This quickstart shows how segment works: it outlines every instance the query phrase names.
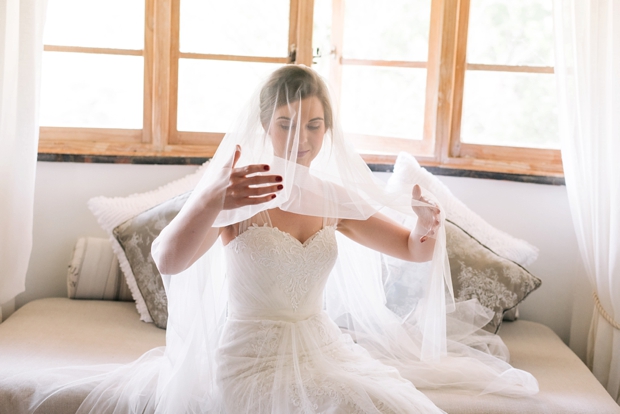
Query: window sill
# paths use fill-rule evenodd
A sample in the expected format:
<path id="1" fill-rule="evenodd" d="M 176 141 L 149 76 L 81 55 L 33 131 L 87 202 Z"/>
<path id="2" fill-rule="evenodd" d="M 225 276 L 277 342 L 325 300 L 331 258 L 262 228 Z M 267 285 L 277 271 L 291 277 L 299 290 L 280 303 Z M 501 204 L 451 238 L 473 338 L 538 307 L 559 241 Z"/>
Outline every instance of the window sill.
<path id="1" fill-rule="evenodd" d="M 151 156 L 113 155 L 56 154 L 52 153 L 38 153 L 38 161 L 45 162 L 101 163 L 120 164 L 144 164 L 167 165 L 201 165 L 210 158 L 208 157 Z M 558 176 L 530 175 L 488 171 L 482 171 L 470 169 L 448 168 L 433 166 L 426 166 L 421 162 L 424 167 L 431 173 L 435 175 L 499 180 L 551 185 L 565 185 L 564 177 Z M 375 172 L 393 172 L 394 166 L 393 162 L 386 161 L 379 162 L 368 162 L 369 168 Z"/>

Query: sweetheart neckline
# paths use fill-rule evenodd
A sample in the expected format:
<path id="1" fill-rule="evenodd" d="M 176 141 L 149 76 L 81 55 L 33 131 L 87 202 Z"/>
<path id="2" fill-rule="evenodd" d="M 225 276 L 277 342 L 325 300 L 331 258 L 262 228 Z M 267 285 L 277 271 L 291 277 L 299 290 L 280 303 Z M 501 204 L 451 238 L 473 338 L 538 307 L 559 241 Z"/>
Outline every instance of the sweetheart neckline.
<path id="1" fill-rule="evenodd" d="M 308 246 L 318 235 L 328 228 L 335 228 L 335 225 L 327 225 L 323 227 L 314 233 L 307 239 L 303 242 L 302 242 L 291 234 L 287 232 L 282 230 L 275 226 L 269 226 L 266 222 L 262 227 L 254 223 L 250 226 L 242 233 L 229 242 L 225 247 L 229 246 L 230 244 L 234 242 L 252 229 L 274 229 L 279 233 L 291 239 L 296 242 L 299 246 L 304 248 Z"/>

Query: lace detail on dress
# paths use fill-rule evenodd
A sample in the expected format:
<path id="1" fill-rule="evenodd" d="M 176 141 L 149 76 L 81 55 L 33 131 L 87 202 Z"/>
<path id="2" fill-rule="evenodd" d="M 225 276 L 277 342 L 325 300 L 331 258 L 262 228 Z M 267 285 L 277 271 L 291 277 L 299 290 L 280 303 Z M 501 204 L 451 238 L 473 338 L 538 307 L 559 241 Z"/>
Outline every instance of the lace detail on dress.
<path id="1" fill-rule="evenodd" d="M 275 227 L 270 227 L 266 224 L 262 226 L 254 224 L 243 233 L 230 242 L 235 252 L 240 253 L 245 249 L 249 249 L 252 261 L 261 267 L 270 269 L 281 288 L 290 301 L 291 306 L 295 312 L 308 292 L 332 267 L 337 255 L 337 243 L 334 236 L 335 226 L 324 227 L 303 243 L 298 240 L 288 233 L 282 231 Z M 249 238 L 249 233 L 261 233 Z"/>
<path id="2" fill-rule="evenodd" d="M 327 402 L 331 405 L 336 406 L 341 406 L 346 405 L 350 414 L 363 414 L 371 410 L 362 410 L 354 401 L 359 400 L 359 396 L 348 387 L 330 380 L 322 379 L 318 383 L 310 376 L 305 377 L 301 387 L 296 384 L 292 384 L 292 405 L 296 407 L 295 414 L 315 414 L 320 406 Z"/>
<path id="3" fill-rule="evenodd" d="M 246 351 L 249 354 L 256 357 L 265 356 L 270 356 L 275 354 L 281 339 L 281 331 L 278 325 L 271 321 L 259 321 L 260 327 L 256 332 L 253 339 L 247 344 Z"/>

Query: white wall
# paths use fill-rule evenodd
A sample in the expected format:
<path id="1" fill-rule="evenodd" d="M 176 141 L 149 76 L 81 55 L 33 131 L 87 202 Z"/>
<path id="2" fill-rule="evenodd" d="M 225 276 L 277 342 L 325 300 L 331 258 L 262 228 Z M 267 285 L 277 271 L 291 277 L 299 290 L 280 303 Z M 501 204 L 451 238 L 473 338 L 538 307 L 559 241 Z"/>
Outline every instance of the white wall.
<path id="1" fill-rule="evenodd" d="M 493 225 L 515 236 L 527 240 L 540 248 L 540 258 L 528 269 L 543 280 L 541 288 L 528 297 L 520 308 L 521 318 L 540 322 L 552 328 L 583 359 L 588 326 L 592 311 L 589 287 L 585 280 L 570 216 L 565 187 L 456 177 L 439 177 L 458 198 Z M 26 282 L 26 291 L 15 299 L 17 308 L 36 298 L 66 295 L 66 274 L 73 247 L 79 236 L 107 237 L 87 208 L 86 201 L 93 196 L 123 196 L 152 189 L 194 171 L 196 166 L 183 166 L 59 163 L 38 162 L 37 169 L 34 217 L 34 245 Z"/>

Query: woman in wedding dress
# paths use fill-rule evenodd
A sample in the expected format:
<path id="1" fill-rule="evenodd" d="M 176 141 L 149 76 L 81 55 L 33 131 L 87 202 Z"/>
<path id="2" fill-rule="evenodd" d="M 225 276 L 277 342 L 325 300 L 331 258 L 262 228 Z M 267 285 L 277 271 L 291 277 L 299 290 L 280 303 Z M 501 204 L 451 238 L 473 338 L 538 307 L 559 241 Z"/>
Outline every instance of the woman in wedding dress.
<path id="1" fill-rule="evenodd" d="M 536 391 L 536 381 L 528 374 L 512 368 L 502 360 L 502 340 L 474 331 L 486 322 L 486 312 L 474 303 L 463 307 L 446 330 L 445 311 L 457 309 L 446 294 L 447 268 L 441 210 L 415 184 L 392 192 L 375 179 L 358 155 L 348 146 L 337 124 L 325 82 L 312 70 L 304 66 L 287 65 L 274 72 L 260 90 L 257 106 L 255 100 L 240 120 L 238 130 L 226 136 L 208 172 L 184 208 L 153 244 L 153 255 L 163 275 L 183 273 L 220 242 L 225 262 L 226 313 L 221 331 L 210 351 L 213 355 L 210 402 L 212 411 L 232 413 L 425 413 L 442 412 L 413 385 L 432 387 L 447 386 L 475 389 L 479 392 L 530 393 Z M 381 289 L 381 254 L 412 262 L 429 262 L 426 292 L 404 322 L 384 307 Z M 418 216 L 415 227 L 409 230 L 378 210 Z M 458 332 L 459 342 L 448 339 L 448 330 Z"/>
<path id="2" fill-rule="evenodd" d="M 168 302 L 167 347 L 151 350 L 132 364 L 69 372 L 57 390 L 40 390 L 33 409 L 55 391 L 84 385 L 89 391 L 78 412 L 109 413 L 378 413 L 443 413 L 418 389 L 443 388 L 518 396 L 538 392 L 534 377 L 507 364 L 508 353 L 500 338 L 480 330 L 490 319 L 489 312 L 474 301 L 454 303 L 445 248 L 444 214 L 429 194 L 411 182 L 388 187 L 375 177 L 342 134 L 324 82 L 316 72 L 304 66 L 287 65 L 275 71 L 252 99 L 220 144 L 205 173 L 180 212 L 153 243 L 152 254 L 164 280 Z M 413 275 L 423 288 L 410 300 L 407 316 L 399 317 L 386 307 L 383 283 L 394 263 L 420 263 Z"/>
<path id="3" fill-rule="evenodd" d="M 336 231 L 364 246 L 404 260 L 423 262 L 432 260 L 435 243 L 434 235 L 440 222 L 439 208 L 428 206 L 415 206 L 419 219 L 413 232 L 377 213 L 363 220 L 298 214 L 277 207 L 263 210 L 245 220 L 217 228 L 213 224 L 220 211 L 263 204 L 276 199 L 283 190 L 283 175 L 269 174 L 270 164 L 254 164 L 237 167 L 243 148 L 238 145 L 232 157 L 227 185 L 203 186 L 199 197 L 163 231 L 154 250 L 157 264 L 162 274 L 174 274 L 183 271 L 210 248 L 219 235 L 224 246 L 229 288 L 228 317 L 217 353 L 216 381 L 220 387 L 226 413 L 281 413 L 306 412 L 372 413 L 412 412 L 441 412 L 394 368 L 378 362 L 340 330 L 323 309 L 323 291 L 337 257 Z M 333 116 L 326 87 L 316 73 L 305 67 L 285 66 L 273 74 L 261 93 L 261 119 L 267 138 L 271 140 L 276 155 L 308 169 L 323 147 L 325 134 L 331 129 Z M 412 198 L 430 204 L 422 195 L 420 188 L 416 186 Z"/>

